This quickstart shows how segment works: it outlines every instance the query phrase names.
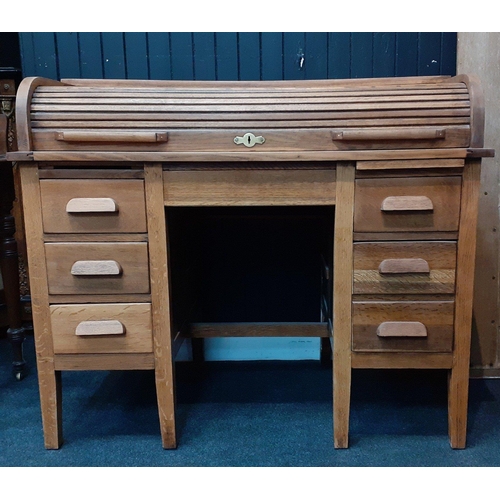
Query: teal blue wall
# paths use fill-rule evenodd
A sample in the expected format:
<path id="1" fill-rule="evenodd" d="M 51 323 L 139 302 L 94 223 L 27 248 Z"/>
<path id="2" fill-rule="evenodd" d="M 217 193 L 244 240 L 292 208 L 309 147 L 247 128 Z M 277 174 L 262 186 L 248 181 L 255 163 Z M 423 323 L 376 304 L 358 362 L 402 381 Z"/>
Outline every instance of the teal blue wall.
<path id="1" fill-rule="evenodd" d="M 322 32 L 290 33 L 224 32 L 124 33 L 26 32 L 19 34 L 23 76 L 42 76 L 54 79 L 69 78 L 99 78 L 210 80 L 260 80 L 353 78 L 428 75 L 454 75 L 456 71 L 456 33 L 426 32 L 397 33 L 353 32 L 330 33 Z M 206 359 L 317 359 L 319 355 L 319 339 L 304 338 L 284 339 L 207 339 L 206 344 Z M 188 354 L 184 349 L 180 355 L 187 358 Z"/>
<path id="2" fill-rule="evenodd" d="M 120 32 L 100 33 L 20 32 L 22 66 L 24 76 L 43 76 L 54 79 L 67 78 L 119 78 L 142 79 L 221 80 L 267 80 L 371 77 L 456 74 L 456 33 L 425 32 L 398 33 L 352 32 L 330 33 L 322 32 L 290 33 L 224 32 L 124 33 Z M 304 55 L 302 67 L 299 62 Z"/>

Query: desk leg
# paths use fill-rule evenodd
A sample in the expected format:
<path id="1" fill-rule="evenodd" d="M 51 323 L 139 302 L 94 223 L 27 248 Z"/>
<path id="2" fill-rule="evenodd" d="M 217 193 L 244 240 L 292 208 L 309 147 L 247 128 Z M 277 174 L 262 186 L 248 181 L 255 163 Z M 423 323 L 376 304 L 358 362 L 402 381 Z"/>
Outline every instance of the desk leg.
<path id="1" fill-rule="evenodd" d="M 455 302 L 455 330 L 453 364 L 449 378 L 448 393 L 448 412 L 450 444 L 452 448 L 465 448 L 466 440 L 468 401 L 469 375 L 474 274 L 476 243 L 476 230 L 481 166 L 480 159 L 473 159 L 466 163 L 463 175 L 461 210 L 457 259 L 456 295 Z"/>
<path id="2" fill-rule="evenodd" d="M 62 445 L 61 373 L 55 370 L 50 318 L 47 276 L 42 228 L 42 216 L 37 164 L 31 163 L 23 163 L 19 165 L 23 191 L 26 237 L 28 253 L 28 264 L 30 275 L 30 285 L 32 293 L 32 308 L 40 397 L 45 447 L 49 449 L 57 449 Z"/>
<path id="3" fill-rule="evenodd" d="M 168 245 L 163 192 L 162 164 L 145 164 L 145 186 L 148 228 L 150 274 L 155 363 L 155 375 L 160 426 L 163 447 L 167 449 L 176 448 L 174 377 L 171 323 L 170 298 L 170 276 L 168 260 Z"/>
<path id="4" fill-rule="evenodd" d="M 333 305 L 333 397 L 334 443 L 335 448 L 348 448 L 349 421 L 351 378 L 351 321 L 353 235 L 354 192 L 355 164 L 345 164 L 337 166 L 334 241 Z"/>

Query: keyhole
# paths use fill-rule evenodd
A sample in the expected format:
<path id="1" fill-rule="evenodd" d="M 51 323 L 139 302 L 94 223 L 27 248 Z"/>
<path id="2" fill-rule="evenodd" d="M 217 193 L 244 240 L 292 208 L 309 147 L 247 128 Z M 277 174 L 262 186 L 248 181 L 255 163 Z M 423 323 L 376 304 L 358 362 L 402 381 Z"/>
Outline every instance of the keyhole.
<path id="1" fill-rule="evenodd" d="M 247 144 L 250 145 L 251 141 L 251 137 L 249 136 L 247 136 Z"/>

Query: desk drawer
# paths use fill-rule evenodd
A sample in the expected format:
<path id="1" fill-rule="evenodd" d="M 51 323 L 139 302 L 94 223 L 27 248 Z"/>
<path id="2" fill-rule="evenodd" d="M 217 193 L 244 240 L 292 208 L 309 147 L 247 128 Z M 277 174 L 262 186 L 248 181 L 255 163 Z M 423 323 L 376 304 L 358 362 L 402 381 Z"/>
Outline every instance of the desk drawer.
<path id="1" fill-rule="evenodd" d="M 457 231 L 459 222 L 461 181 L 461 176 L 443 177 L 388 178 L 380 179 L 356 179 L 354 223 L 354 232 L 390 232 Z"/>
<path id="2" fill-rule="evenodd" d="M 45 233 L 138 233 L 147 232 L 144 187 L 144 181 L 137 179 L 80 179 L 76 180 L 66 179 L 42 179 L 40 183 L 42 208 L 43 228 Z"/>
<path id="3" fill-rule="evenodd" d="M 455 290 L 455 275 L 457 246 L 455 242 L 372 242 L 354 243 L 353 294 L 397 294 L 401 293 L 416 294 L 452 294 Z"/>
<path id="4" fill-rule="evenodd" d="M 146 243 L 139 242 L 129 243 L 70 243 L 45 243 L 48 279 L 49 294 L 112 294 L 149 293 L 148 247 Z"/>
<path id="5" fill-rule="evenodd" d="M 451 352 L 453 345 L 453 331 L 454 301 L 421 301 L 409 302 L 403 301 L 377 302 L 364 301 L 366 302 L 353 302 L 353 323 L 352 346 L 354 352 Z"/>
<path id="6" fill-rule="evenodd" d="M 83 305 L 54 305 L 50 307 L 50 313 L 54 350 L 54 354 L 135 353 L 153 353 L 151 314 L 151 304 L 105 304 Z"/>

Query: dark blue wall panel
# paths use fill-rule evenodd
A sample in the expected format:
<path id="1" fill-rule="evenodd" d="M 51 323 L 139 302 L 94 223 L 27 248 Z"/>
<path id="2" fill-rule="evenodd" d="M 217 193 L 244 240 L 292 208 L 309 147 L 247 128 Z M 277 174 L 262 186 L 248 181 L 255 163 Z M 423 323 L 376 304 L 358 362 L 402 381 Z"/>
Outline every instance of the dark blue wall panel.
<path id="1" fill-rule="evenodd" d="M 417 33 L 363 32 L 341 33 L 311 32 L 240 32 L 199 32 L 145 33 L 141 32 L 77 33 L 24 32 L 19 34 L 23 72 L 24 76 L 44 76 L 50 78 L 121 78 L 144 79 L 217 80 L 257 80 L 355 78 L 445 74 L 452 75 L 456 73 L 456 33 L 427 32 Z"/>

